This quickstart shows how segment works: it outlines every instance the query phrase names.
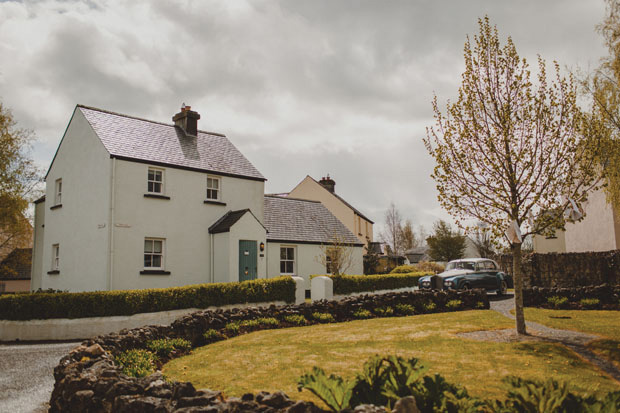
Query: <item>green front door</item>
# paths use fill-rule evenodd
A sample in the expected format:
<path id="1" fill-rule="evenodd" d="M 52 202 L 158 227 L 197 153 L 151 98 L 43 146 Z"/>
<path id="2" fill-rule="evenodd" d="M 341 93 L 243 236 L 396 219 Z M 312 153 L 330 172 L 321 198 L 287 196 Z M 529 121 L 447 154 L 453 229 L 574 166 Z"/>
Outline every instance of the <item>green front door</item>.
<path id="1" fill-rule="evenodd" d="M 239 281 L 243 281 L 252 280 L 257 278 L 257 242 L 253 241 L 239 240 Z"/>

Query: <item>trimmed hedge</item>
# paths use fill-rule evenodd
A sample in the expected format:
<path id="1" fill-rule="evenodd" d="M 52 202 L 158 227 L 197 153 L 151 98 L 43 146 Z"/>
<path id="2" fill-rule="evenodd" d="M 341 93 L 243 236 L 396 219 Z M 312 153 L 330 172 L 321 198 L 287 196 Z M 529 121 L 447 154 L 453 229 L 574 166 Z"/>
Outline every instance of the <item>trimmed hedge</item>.
<path id="1" fill-rule="evenodd" d="M 383 290 L 390 290 L 411 287 L 416 287 L 420 278 L 427 275 L 432 275 L 432 273 L 426 272 L 414 272 L 416 273 L 398 274 L 357 275 L 325 275 L 333 280 L 333 293 L 336 295 L 343 295 L 361 292 L 369 292 Z M 319 275 L 314 275 L 313 278 Z"/>
<path id="2" fill-rule="evenodd" d="M 160 289 L 102 291 L 73 293 L 38 293 L 0 296 L 0 319 L 9 320 L 18 320 L 117 316 L 191 308 L 206 308 L 210 306 L 219 306 L 244 303 L 255 303 L 276 301 L 295 302 L 295 283 L 290 276 L 270 279 L 262 279 L 240 282 L 203 284 Z"/>

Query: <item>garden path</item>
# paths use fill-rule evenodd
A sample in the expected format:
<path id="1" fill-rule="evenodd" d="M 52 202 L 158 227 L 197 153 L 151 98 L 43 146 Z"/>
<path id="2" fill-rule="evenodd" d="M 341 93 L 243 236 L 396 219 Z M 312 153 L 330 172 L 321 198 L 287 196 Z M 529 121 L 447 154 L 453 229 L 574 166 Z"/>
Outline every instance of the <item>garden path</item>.
<path id="1" fill-rule="evenodd" d="M 592 364 L 593 364 L 620 383 L 620 370 L 612 363 L 608 360 L 601 357 L 586 347 L 587 343 L 593 340 L 600 339 L 600 336 L 570 330 L 554 329 L 535 322 L 526 321 L 526 325 L 529 335 L 524 339 L 537 339 L 554 342 L 561 343 Z M 496 311 L 509 318 L 515 319 L 515 317 L 511 312 L 514 308 L 514 297 L 511 295 L 501 298 L 491 300 L 491 309 Z M 509 335 L 513 337 L 518 337 L 515 330 L 511 328 Z M 497 332 L 499 337 L 506 337 L 506 333 Z"/>

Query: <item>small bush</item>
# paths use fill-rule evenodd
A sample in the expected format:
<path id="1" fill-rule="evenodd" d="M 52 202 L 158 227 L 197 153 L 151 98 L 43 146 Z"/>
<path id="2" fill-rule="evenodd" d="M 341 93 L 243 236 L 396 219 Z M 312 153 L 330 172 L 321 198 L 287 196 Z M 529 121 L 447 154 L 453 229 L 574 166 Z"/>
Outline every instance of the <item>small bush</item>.
<path id="1" fill-rule="evenodd" d="M 462 305 L 462 301 L 460 300 L 451 300 L 447 302 L 446 307 L 447 308 L 453 310 L 460 308 Z"/>
<path id="2" fill-rule="evenodd" d="M 251 328 L 266 327 L 275 327 L 279 326 L 279 321 L 272 317 L 260 317 L 260 318 L 245 320 L 238 324 L 241 327 Z"/>
<path id="3" fill-rule="evenodd" d="M 409 265 L 403 265 L 395 267 L 390 273 L 393 274 L 399 274 L 421 272 L 426 272 L 431 274 L 436 273 L 443 272 L 445 267 L 443 265 L 431 262 L 420 262 L 420 263 Z"/>
<path id="4" fill-rule="evenodd" d="M 417 270 L 416 266 L 414 265 L 403 265 L 395 267 L 390 273 L 393 274 L 399 274 L 416 272 Z"/>
<path id="5" fill-rule="evenodd" d="M 283 319 L 287 322 L 294 325 L 302 326 L 306 324 L 307 324 L 307 322 L 306 318 L 302 315 L 288 315 Z"/>
<path id="6" fill-rule="evenodd" d="M 435 303 L 433 302 L 426 302 L 428 303 L 423 303 L 422 306 L 425 312 L 429 313 L 434 311 L 436 308 L 437 307 Z"/>
<path id="7" fill-rule="evenodd" d="M 191 343 L 187 340 L 180 338 L 175 338 L 171 339 L 160 339 L 148 341 L 146 345 L 148 349 L 158 356 L 160 358 L 165 358 L 169 357 L 172 352 L 176 350 L 186 351 L 191 349 Z"/>
<path id="8" fill-rule="evenodd" d="M 585 298 L 580 300 L 580 304 L 583 308 L 590 309 L 596 308 L 600 305 L 600 300 L 596 298 Z"/>
<path id="9" fill-rule="evenodd" d="M 568 298 L 566 297 L 552 296 L 547 299 L 548 304 L 553 307 L 557 309 L 562 308 L 568 303 Z"/>
<path id="10" fill-rule="evenodd" d="M 415 307 L 409 304 L 396 304 L 395 307 L 396 311 L 400 314 L 405 315 L 411 315 L 415 314 Z"/>
<path id="11" fill-rule="evenodd" d="M 476 303 L 476 308 L 479 309 L 485 309 L 485 305 L 484 303 L 479 301 L 479 302 Z"/>
<path id="12" fill-rule="evenodd" d="M 116 363 L 121 367 L 123 373 L 128 376 L 137 377 L 144 377 L 154 372 L 155 370 L 155 364 L 158 357 L 149 351 L 141 349 L 132 349 L 119 354 L 115 358 Z"/>
<path id="13" fill-rule="evenodd" d="M 228 336 L 234 336 L 239 334 L 240 330 L 240 323 L 238 322 L 231 322 L 226 325 L 224 329 L 225 331 Z"/>
<path id="14" fill-rule="evenodd" d="M 313 313 L 312 314 L 312 318 L 320 323 L 333 323 L 336 321 L 332 314 L 328 313 L 325 313 L 315 312 Z"/>
<path id="15" fill-rule="evenodd" d="M 381 317 L 385 317 L 390 316 L 394 314 L 394 311 L 392 307 L 386 306 L 388 307 L 378 307 L 373 310 L 375 314 Z"/>
<path id="16" fill-rule="evenodd" d="M 214 342 L 219 341 L 225 338 L 220 332 L 214 329 L 210 329 L 203 333 L 203 337 L 204 337 L 208 344 Z"/>
<path id="17" fill-rule="evenodd" d="M 372 317 L 372 313 L 369 310 L 363 309 L 360 308 L 353 313 L 353 317 L 359 319 L 367 319 Z"/>

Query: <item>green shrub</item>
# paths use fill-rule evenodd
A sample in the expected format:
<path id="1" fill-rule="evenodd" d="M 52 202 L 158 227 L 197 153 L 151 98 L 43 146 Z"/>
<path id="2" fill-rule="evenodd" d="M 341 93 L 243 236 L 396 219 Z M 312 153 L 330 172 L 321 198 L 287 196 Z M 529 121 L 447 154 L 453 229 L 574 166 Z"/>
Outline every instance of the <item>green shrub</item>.
<path id="1" fill-rule="evenodd" d="M 354 275 L 326 275 L 333 280 L 333 293 L 339 295 L 344 295 L 359 292 L 368 292 L 382 290 L 390 290 L 417 286 L 419 278 L 433 273 L 428 272 L 420 272 L 401 274 Z"/>
<path id="2" fill-rule="evenodd" d="M 580 300 L 580 302 L 579 302 L 582 307 L 590 309 L 599 307 L 600 301 L 600 300 L 596 298 L 585 298 Z"/>
<path id="3" fill-rule="evenodd" d="M 237 324 L 240 327 L 252 328 L 267 327 L 275 327 L 279 326 L 279 321 L 272 317 L 260 317 L 260 318 L 245 320 Z"/>
<path id="4" fill-rule="evenodd" d="M 191 349 L 191 343 L 187 340 L 180 338 L 175 338 L 171 339 L 165 338 L 167 339 L 160 339 L 148 341 L 146 344 L 146 347 L 160 358 L 168 358 L 173 351 L 178 350 L 186 351 Z"/>
<path id="5" fill-rule="evenodd" d="M 424 303 L 422 303 L 422 308 L 423 308 L 425 312 L 429 313 L 434 311 L 436 308 L 437 307 L 435 303 L 431 301 L 430 302 Z"/>
<path id="6" fill-rule="evenodd" d="M 302 315 L 289 315 L 284 318 L 284 320 L 288 323 L 301 326 L 306 324 L 307 322 L 306 318 Z"/>
<path id="7" fill-rule="evenodd" d="M 479 309 L 483 309 L 485 308 L 485 304 L 482 302 L 480 301 L 476 303 L 476 308 Z"/>
<path id="8" fill-rule="evenodd" d="M 552 296 L 547 299 L 548 304 L 553 307 L 557 309 L 562 308 L 568 303 L 568 298 L 566 297 Z"/>
<path id="9" fill-rule="evenodd" d="M 431 262 L 420 262 L 420 263 L 409 265 L 403 265 L 395 267 L 390 273 L 393 274 L 399 274 L 410 273 L 423 272 L 428 274 L 432 274 L 436 273 L 443 272 L 445 267 L 443 265 Z"/>
<path id="10" fill-rule="evenodd" d="M 394 311 L 392 307 L 386 306 L 388 307 L 378 307 L 373 310 L 375 314 L 381 317 L 385 317 L 390 316 L 394 314 Z"/>
<path id="11" fill-rule="evenodd" d="M 226 325 L 224 329 L 227 335 L 231 336 L 238 335 L 240 331 L 240 323 L 238 322 L 231 322 Z"/>
<path id="12" fill-rule="evenodd" d="M 412 273 L 417 271 L 417 269 L 415 265 L 403 265 L 395 267 L 390 273 L 393 274 L 397 274 Z"/>
<path id="13" fill-rule="evenodd" d="M 295 302 L 295 284 L 291 277 L 279 277 L 271 279 L 260 279 L 242 282 L 204 284 L 160 289 L 102 291 L 75 293 L 35 293 L 0 296 L 0 319 L 15 320 L 116 316 L 190 308 L 206 308 L 210 306 L 220 306 L 233 304 L 278 301 Z"/>
<path id="14" fill-rule="evenodd" d="M 407 304 L 396 304 L 395 307 L 397 313 L 404 315 L 411 315 L 415 314 L 415 308 L 413 305 Z"/>
<path id="15" fill-rule="evenodd" d="M 121 367 L 123 373 L 128 376 L 137 377 L 144 377 L 154 372 L 155 370 L 155 364 L 157 360 L 157 356 L 149 351 L 141 349 L 134 349 L 123 352 L 117 355 L 115 358 L 116 363 Z"/>
<path id="16" fill-rule="evenodd" d="M 452 310 L 460 308 L 462 305 L 462 301 L 460 300 L 451 300 L 447 302 L 446 307 L 447 308 Z"/>
<path id="17" fill-rule="evenodd" d="M 372 317 L 373 316 L 371 312 L 369 310 L 363 309 L 360 308 L 353 313 L 353 317 L 359 319 L 367 319 Z"/>
<path id="18" fill-rule="evenodd" d="M 210 329 L 203 333 L 203 336 L 207 342 L 208 343 L 212 343 L 218 341 L 219 341 L 225 338 L 220 332 L 214 329 Z"/>
<path id="19" fill-rule="evenodd" d="M 334 317 L 329 313 L 325 313 L 315 312 L 313 313 L 312 314 L 312 318 L 320 323 L 333 323 L 336 321 Z"/>

